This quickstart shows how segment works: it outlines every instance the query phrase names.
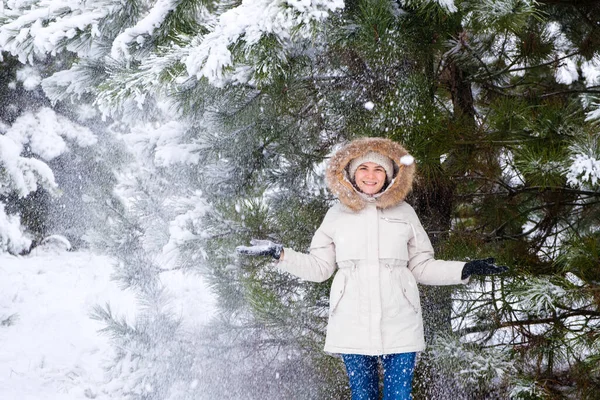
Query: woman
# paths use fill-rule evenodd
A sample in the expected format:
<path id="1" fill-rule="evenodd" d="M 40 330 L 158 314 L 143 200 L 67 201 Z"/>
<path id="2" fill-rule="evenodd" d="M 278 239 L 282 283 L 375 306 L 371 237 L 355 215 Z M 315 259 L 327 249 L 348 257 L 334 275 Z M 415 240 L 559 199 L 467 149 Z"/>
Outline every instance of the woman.
<path id="1" fill-rule="evenodd" d="M 325 346 L 325 351 L 342 355 L 349 378 L 353 399 L 378 399 L 378 359 L 384 366 L 384 399 L 410 399 L 416 352 L 425 349 L 422 317 L 417 283 L 432 285 L 453 285 L 467 282 L 470 275 L 500 273 L 508 269 L 493 264 L 493 259 L 464 262 L 435 260 L 431 243 L 413 208 L 404 201 L 411 188 L 415 171 L 414 160 L 402 146 L 390 140 L 381 138 L 363 138 L 354 141 L 337 151 L 328 164 L 326 178 L 328 187 L 340 201 L 330 208 L 312 240 L 309 254 L 303 254 L 269 241 L 253 241 L 251 247 L 239 246 L 237 252 L 253 255 L 270 255 L 279 260 L 278 267 L 305 280 L 320 282 L 327 280 L 337 271 L 331 285 L 329 316 Z"/>

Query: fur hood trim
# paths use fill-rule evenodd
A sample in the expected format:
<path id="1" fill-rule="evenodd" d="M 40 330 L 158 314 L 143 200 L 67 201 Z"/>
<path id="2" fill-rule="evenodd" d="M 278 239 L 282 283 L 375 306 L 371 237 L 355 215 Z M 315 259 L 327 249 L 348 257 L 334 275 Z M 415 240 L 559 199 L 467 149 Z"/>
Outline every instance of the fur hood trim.
<path id="1" fill-rule="evenodd" d="M 364 155 L 370 151 L 375 151 L 390 158 L 393 162 L 394 170 L 393 179 L 383 193 L 373 198 L 377 207 L 383 209 L 391 207 L 403 201 L 411 190 L 415 172 L 415 165 L 414 160 L 403 146 L 389 139 L 381 138 L 360 138 L 349 143 L 335 153 L 330 160 L 327 167 L 326 176 L 327 185 L 332 193 L 346 206 L 354 211 L 359 211 L 365 207 L 369 201 L 365 195 L 357 191 L 350 181 L 347 168 L 351 160 Z"/>

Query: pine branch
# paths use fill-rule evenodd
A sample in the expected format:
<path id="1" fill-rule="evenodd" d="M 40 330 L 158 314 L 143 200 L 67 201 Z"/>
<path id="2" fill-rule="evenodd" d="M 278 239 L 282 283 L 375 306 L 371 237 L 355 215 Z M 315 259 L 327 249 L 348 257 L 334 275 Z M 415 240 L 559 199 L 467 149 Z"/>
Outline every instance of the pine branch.
<path id="1" fill-rule="evenodd" d="M 591 90 L 588 86 L 588 89 L 571 89 L 542 94 L 538 97 L 542 98 L 540 99 L 556 96 L 567 94 L 596 94 L 600 95 L 600 90 Z"/>
<path id="2" fill-rule="evenodd" d="M 572 57 L 580 54 L 581 53 L 577 50 L 565 55 L 561 57 L 556 58 L 547 62 L 535 65 L 528 66 L 506 70 L 506 73 L 512 73 L 520 71 L 525 71 L 532 70 L 556 64 L 561 61 Z"/>
<path id="3" fill-rule="evenodd" d="M 516 318 L 512 320 L 501 322 L 497 324 L 478 325 L 466 328 L 462 328 L 457 332 L 461 335 L 486 332 L 491 330 L 494 331 L 501 328 L 520 327 L 529 327 L 537 325 L 556 324 L 569 319 L 569 318 L 577 316 L 594 317 L 600 318 L 600 312 L 591 310 L 577 310 L 572 312 L 557 314 L 556 316 L 544 318 L 534 318 L 522 319 Z"/>

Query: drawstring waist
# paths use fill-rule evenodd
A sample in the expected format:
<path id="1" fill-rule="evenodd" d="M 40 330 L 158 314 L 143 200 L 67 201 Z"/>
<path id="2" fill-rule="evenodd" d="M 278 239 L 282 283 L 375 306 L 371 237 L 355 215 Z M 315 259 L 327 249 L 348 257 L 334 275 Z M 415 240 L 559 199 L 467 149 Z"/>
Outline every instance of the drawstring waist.
<path id="1" fill-rule="evenodd" d="M 398 268 L 407 267 L 409 261 L 405 260 L 393 259 L 387 258 L 383 258 L 385 259 L 380 259 L 378 263 L 380 267 L 388 267 Z M 340 269 L 355 269 L 364 265 L 368 265 L 368 262 L 365 260 L 345 260 L 343 261 L 338 261 L 336 266 Z"/>

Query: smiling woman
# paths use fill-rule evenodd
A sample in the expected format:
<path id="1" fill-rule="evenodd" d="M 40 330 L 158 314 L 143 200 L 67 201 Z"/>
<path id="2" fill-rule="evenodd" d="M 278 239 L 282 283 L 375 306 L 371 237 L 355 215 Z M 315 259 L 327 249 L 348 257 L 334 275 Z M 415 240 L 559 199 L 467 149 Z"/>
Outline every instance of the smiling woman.
<path id="1" fill-rule="evenodd" d="M 351 160 L 347 166 L 349 178 L 358 190 L 363 193 L 369 195 L 374 195 L 384 190 L 390 183 L 394 175 L 394 164 L 392 159 L 380 153 L 374 151 L 370 151 L 362 155 Z"/>
<path id="2" fill-rule="evenodd" d="M 400 144 L 384 138 L 363 138 L 351 142 L 337 152 L 329 161 L 326 178 L 329 189 L 339 198 L 339 203 L 332 206 L 312 239 L 309 255 L 268 241 L 254 241 L 252 247 L 238 246 L 238 252 L 251 255 L 269 255 L 278 260 L 278 268 L 306 280 L 320 282 L 334 276 L 331 286 L 329 317 L 324 351 L 341 355 L 346 367 L 353 399 L 378 399 L 378 364 L 383 365 L 384 399 L 406 400 L 411 398 L 412 380 L 415 361 L 415 353 L 425 348 L 421 307 L 417 283 L 432 285 L 449 285 L 466 283 L 470 275 L 500 273 L 507 269 L 493 265 L 493 260 L 477 260 L 468 262 L 436 260 L 431 243 L 414 210 L 404 199 L 411 189 L 415 170 L 414 160 Z"/>
<path id="3" fill-rule="evenodd" d="M 354 175 L 354 183 L 362 193 L 369 195 L 373 195 L 380 192 L 386 183 L 386 173 L 383 167 L 373 162 L 366 162 L 359 166 Z"/>

